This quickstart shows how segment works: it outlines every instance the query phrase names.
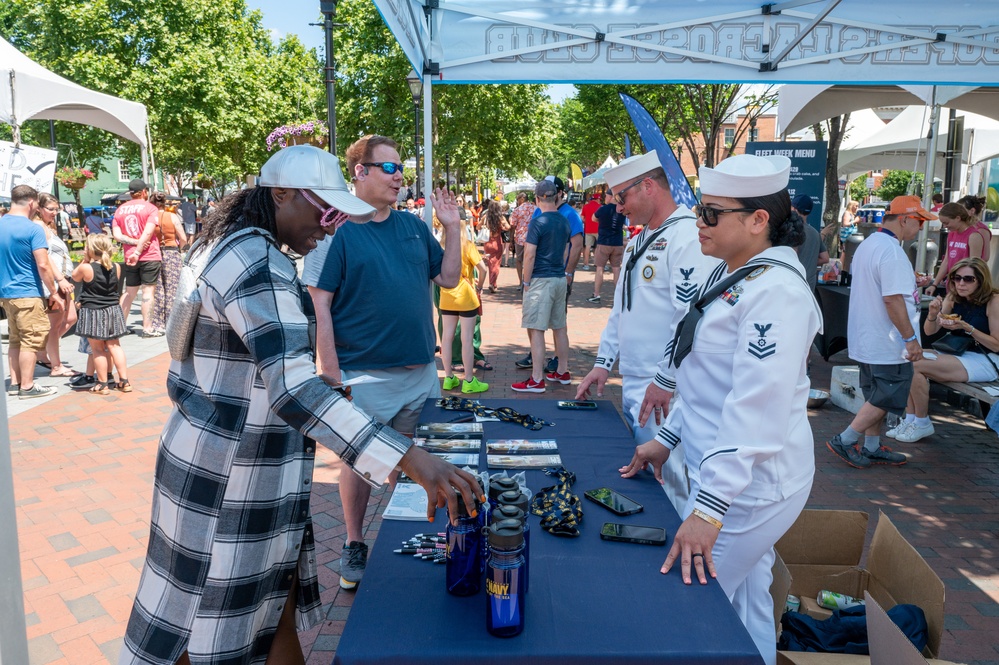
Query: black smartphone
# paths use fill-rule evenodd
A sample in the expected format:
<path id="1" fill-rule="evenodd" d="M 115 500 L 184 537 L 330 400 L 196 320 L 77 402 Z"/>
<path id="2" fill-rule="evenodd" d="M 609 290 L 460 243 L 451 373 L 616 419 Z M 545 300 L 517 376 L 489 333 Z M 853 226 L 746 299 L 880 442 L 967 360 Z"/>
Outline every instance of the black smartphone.
<path id="1" fill-rule="evenodd" d="M 601 530 L 600 537 L 604 540 L 627 542 L 659 546 L 666 546 L 666 532 L 663 528 L 644 526 L 625 524 L 605 523 Z"/>
<path id="2" fill-rule="evenodd" d="M 569 410 L 597 410 L 597 404 L 595 401 L 585 400 L 572 400 L 568 401 L 557 401 L 557 408 Z"/>
<path id="3" fill-rule="evenodd" d="M 584 497 L 601 505 L 617 515 L 629 515 L 641 512 L 643 511 L 643 506 L 635 501 L 615 491 L 608 488 L 598 488 L 600 489 L 589 490 L 584 492 Z"/>

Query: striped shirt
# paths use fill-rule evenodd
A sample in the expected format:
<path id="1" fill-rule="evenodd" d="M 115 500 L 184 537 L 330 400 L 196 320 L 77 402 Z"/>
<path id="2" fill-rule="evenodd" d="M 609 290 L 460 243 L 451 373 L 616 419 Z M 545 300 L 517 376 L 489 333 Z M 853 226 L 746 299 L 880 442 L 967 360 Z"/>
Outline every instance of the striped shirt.
<path id="1" fill-rule="evenodd" d="M 329 447 L 370 484 L 381 483 L 395 467 L 412 442 L 366 417 L 316 375 L 313 352 L 315 323 L 312 302 L 297 276 L 294 263 L 280 252 L 273 238 L 262 231 L 235 238 L 204 271 L 199 286 L 203 302 L 189 359 L 171 364 L 166 387 L 175 406 L 162 433 L 156 462 L 147 556 L 128 625 L 120 663 L 175 663 L 186 648 L 193 662 L 264 663 L 295 574 L 299 582 L 297 625 L 303 631 L 322 619 L 309 501 L 315 453 L 313 439 Z"/>

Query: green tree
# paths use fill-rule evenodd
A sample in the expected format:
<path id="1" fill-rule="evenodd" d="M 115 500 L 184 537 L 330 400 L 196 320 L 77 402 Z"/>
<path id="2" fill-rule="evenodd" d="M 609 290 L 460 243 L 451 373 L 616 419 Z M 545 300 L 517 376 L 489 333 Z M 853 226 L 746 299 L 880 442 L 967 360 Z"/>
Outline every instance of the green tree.
<path id="1" fill-rule="evenodd" d="M 898 196 L 914 193 L 918 193 L 922 190 L 923 174 L 902 170 L 885 171 L 880 187 L 874 193 L 881 199 L 885 201 L 889 201 Z"/>

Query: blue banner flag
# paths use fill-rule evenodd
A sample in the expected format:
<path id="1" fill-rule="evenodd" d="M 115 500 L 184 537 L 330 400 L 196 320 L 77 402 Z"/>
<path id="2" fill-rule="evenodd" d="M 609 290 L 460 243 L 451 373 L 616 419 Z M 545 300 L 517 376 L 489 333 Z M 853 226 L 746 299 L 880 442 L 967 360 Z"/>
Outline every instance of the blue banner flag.
<path id="1" fill-rule="evenodd" d="M 677 158 L 658 125 L 641 103 L 625 93 L 619 93 L 624 104 L 647 151 L 656 150 L 661 164 L 666 174 L 673 198 L 677 204 L 684 205 L 691 208 L 698 203 L 695 195 L 681 168 Z"/>
<path id="2" fill-rule="evenodd" d="M 629 134 L 625 133 L 624 138 L 624 154 L 625 158 L 630 158 L 632 153 L 631 150 L 631 146 Z"/>

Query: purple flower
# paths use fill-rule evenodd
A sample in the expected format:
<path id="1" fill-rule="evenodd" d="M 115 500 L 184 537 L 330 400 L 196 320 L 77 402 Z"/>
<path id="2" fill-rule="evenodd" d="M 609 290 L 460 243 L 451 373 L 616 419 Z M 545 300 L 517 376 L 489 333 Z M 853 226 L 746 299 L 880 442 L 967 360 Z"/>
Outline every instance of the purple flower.
<path id="1" fill-rule="evenodd" d="M 282 148 L 287 147 L 287 137 L 292 136 L 314 135 L 319 136 L 328 136 L 329 132 L 328 128 L 325 122 L 320 120 L 314 120 L 304 123 L 283 125 L 276 128 L 266 137 L 266 144 L 269 151 L 273 150 L 275 146 Z"/>

